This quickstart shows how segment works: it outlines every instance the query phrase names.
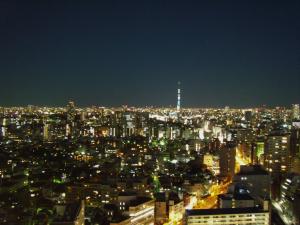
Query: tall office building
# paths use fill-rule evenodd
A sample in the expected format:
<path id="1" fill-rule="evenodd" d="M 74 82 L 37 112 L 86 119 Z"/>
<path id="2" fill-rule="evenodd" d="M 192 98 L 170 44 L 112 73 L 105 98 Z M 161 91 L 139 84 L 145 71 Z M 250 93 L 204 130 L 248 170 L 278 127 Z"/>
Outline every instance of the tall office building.
<path id="1" fill-rule="evenodd" d="M 245 119 L 247 122 L 251 122 L 252 118 L 252 111 L 248 110 L 249 111 L 245 111 L 244 116 L 245 114 Z"/>
<path id="2" fill-rule="evenodd" d="M 180 84 L 182 83 L 178 82 L 177 97 L 177 111 L 180 111 L 181 107 L 181 91 Z"/>
<path id="3" fill-rule="evenodd" d="M 66 129 L 66 136 L 72 135 L 71 136 L 75 135 L 75 131 L 74 126 L 75 128 L 75 122 L 76 112 L 75 103 L 73 101 L 69 101 L 71 102 L 68 102 L 66 109 L 67 120 Z"/>
<path id="4" fill-rule="evenodd" d="M 7 124 L 7 122 L 6 118 L 3 118 L 2 121 L 0 128 L 0 132 L 1 136 L 0 134 L 1 137 L 5 137 L 6 135 L 7 126 L 6 128 Z"/>
<path id="5" fill-rule="evenodd" d="M 69 101 L 71 102 L 68 102 L 66 109 L 67 113 L 67 119 L 68 123 L 70 123 L 74 122 L 74 121 L 76 114 L 75 103 L 73 101 Z"/>
<path id="6" fill-rule="evenodd" d="M 291 162 L 290 141 L 290 134 L 288 133 L 277 132 L 268 136 L 266 141 L 265 152 L 265 160 L 264 164 L 266 169 L 273 175 L 280 175 L 280 174 L 285 172 L 289 172 L 291 167 Z"/>
<path id="7" fill-rule="evenodd" d="M 292 115 L 293 119 L 298 120 L 299 120 L 300 116 L 299 104 L 293 104 L 292 107 Z"/>
<path id="8" fill-rule="evenodd" d="M 220 171 L 220 176 L 223 177 L 233 177 L 233 176 L 235 172 L 235 163 L 236 149 L 234 145 L 232 144 L 227 144 L 226 146 L 222 147 L 221 148 L 219 151 L 219 155 L 220 163 L 219 161 Z"/>

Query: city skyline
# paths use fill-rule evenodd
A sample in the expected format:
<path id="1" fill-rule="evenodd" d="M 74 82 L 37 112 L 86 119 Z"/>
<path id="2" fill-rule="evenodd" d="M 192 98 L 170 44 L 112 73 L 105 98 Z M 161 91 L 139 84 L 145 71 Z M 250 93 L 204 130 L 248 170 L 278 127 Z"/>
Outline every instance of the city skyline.
<path id="1" fill-rule="evenodd" d="M 0 225 L 226 225 L 300 225 L 300 12 L 300 1 L 236 0 L 222 1 L 200 0 L 128 0 L 72 1 L 0 0 Z"/>
<path id="2" fill-rule="evenodd" d="M 146 2 L 134 1 L 129 4 L 120 1 L 114 2 L 101 2 L 85 4 L 62 2 L 58 4 L 48 1 L 39 2 L 31 1 L 11 1 L 1 3 L 0 11 L 2 28 L 0 38 L 0 72 L 2 80 L 0 106 L 35 105 L 62 106 L 71 98 L 80 106 L 96 105 L 113 106 L 127 105 L 142 106 L 150 105 L 159 106 L 176 106 L 176 88 L 178 79 L 182 82 L 183 107 L 223 107 L 227 105 L 231 107 L 286 106 L 299 102 L 300 96 L 299 62 L 300 48 L 299 40 L 300 2 L 291 0 L 288 5 L 275 2 L 246 1 L 242 3 L 237 1 L 214 3 L 206 1 L 199 2 L 189 1 L 183 4 L 179 1 L 165 2 L 156 1 Z"/>

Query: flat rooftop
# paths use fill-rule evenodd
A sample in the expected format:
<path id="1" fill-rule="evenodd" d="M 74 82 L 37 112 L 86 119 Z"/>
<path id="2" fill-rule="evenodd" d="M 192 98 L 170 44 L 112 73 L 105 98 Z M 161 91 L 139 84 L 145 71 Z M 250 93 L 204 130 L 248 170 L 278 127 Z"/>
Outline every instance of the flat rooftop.
<path id="1" fill-rule="evenodd" d="M 245 166 L 241 166 L 240 171 L 240 172 L 235 175 L 269 175 L 269 174 L 262 166 L 258 165 L 249 165 Z"/>
<path id="2" fill-rule="evenodd" d="M 214 215 L 231 214 L 236 214 L 255 213 L 262 213 L 266 212 L 264 211 L 260 208 L 256 207 L 252 207 L 250 208 L 230 208 L 208 209 L 204 209 L 186 210 L 187 217 L 188 216 L 207 215 Z"/>
<path id="3" fill-rule="evenodd" d="M 248 194 L 240 194 L 234 193 L 236 194 L 229 194 L 219 195 L 219 198 L 225 200 L 229 200 L 233 199 L 238 200 L 255 200 Z"/>

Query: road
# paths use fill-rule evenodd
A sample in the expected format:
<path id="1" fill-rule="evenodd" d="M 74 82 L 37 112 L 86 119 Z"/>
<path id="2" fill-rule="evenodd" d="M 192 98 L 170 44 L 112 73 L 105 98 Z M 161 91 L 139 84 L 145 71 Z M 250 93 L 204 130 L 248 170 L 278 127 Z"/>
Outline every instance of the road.
<path id="1" fill-rule="evenodd" d="M 198 202 L 195 208 L 196 209 L 208 209 L 215 208 L 217 207 L 218 195 L 226 193 L 228 187 L 231 182 L 230 180 L 228 183 L 222 184 L 217 185 L 217 184 L 212 185 L 209 191 L 210 195 L 210 196 L 207 197 L 202 199 L 198 199 Z"/>

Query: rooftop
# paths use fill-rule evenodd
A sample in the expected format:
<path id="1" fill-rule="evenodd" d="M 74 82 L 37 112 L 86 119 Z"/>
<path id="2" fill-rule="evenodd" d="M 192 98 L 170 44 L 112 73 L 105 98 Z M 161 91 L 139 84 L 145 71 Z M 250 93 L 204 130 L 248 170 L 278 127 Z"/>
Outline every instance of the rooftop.
<path id="1" fill-rule="evenodd" d="M 186 212 L 187 216 L 206 215 L 213 215 L 230 214 L 235 214 L 254 213 L 262 213 L 266 212 L 264 211 L 260 208 L 256 207 L 252 207 L 250 208 L 227 208 L 209 209 L 205 209 L 187 210 Z"/>
<path id="2" fill-rule="evenodd" d="M 240 172 L 235 175 L 266 175 L 270 174 L 259 165 L 248 165 L 246 166 L 241 166 Z"/>
<path id="3" fill-rule="evenodd" d="M 145 197 L 138 197 L 137 199 L 133 200 L 130 201 L 130 206 L 133 207 L 134 207 L 147 202 L 152 200 L 151 198 Z"/>
<path id="4" fill-rule="evenodd" d="M 219 195 L 219 198 L 225 200 L 229 200 L 233 199 L 238 200 L 255 200 L 248 194 L 240 194 L 234 193 L 236 194 L 231 194 Z"/>

